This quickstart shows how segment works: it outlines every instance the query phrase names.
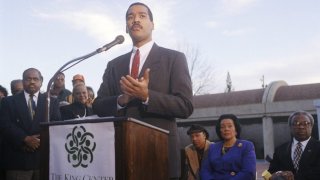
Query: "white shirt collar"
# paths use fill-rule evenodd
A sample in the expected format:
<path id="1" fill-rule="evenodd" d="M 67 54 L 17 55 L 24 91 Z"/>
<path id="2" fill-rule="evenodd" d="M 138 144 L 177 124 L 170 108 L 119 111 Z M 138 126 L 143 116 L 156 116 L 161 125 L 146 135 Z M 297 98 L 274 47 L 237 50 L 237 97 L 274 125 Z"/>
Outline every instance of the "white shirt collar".
<path id="1" fill-rule="evenodd" d="M 303 141 L 300 141 L 303 147 L 304 150 L 304 146 L 305 148 L 307 144 L 311 137 L 311 135 L 307 140 Z M 294 137 L 293 139 L 293 145 L 296 146 L 299 141 L 297 141 Z"/>
<path id="2" fill-rule="evenodd" d="M 134 46 L 133 47 L 133 53 L 135 53 L 137 49 L 139 49 L 140 53 L 141 54 L 145 54 L 145 53 L 150 51 L 154 43 L 154 41 L 152 40 L 142 46 L 138 48 L 138 47 Z"/>
<path id="3" fill-rule="evenodd" d="M 294 138 L 293 137 L 293 142 L 291 146 L 291 158 L 294 159 L 294 152 L 299 141 L 298 141 Z M 307 140 L 304 141 L 300 141 L 302 145 L 302 153 L 306 147 L 306 146 L 308 142 L 311 138 L 311 135 Z"/>
<path id="4" fill-rule="evenodd" d="M 133 48 L 130 60 L 129 69 L 131 73 L 131 70 L 133 58 L 137 50 L 138 49 L 139 49 L 140 54 L 140 58 L 139 73 L 140 75 L 140 72 L 150 52 L 154 43 L 154 42 L 152 39 L 151 41 L 147 43 L 140 47 L 139 48 L 135 46 L 133 46 Z"/>
<path id="5" fill-rule="evenodd" d="M 35 93 L 34 94 L 33 98 L 37 106 L 37 102 L 40 91 L 38 91 Z M 26 101 L 27 103 L 30 97 L 30 94 L 25 91 L 24 90 L 24 94 Z"/>
<path id="6" fill-rule="evenodd" d="M 291 157 L 293 158 L 294 151 L 296 148 L 299 141 L 298 141 L 294 138 L 293 137 L 293 142 L 291 148 Z M 311 137 L 311 135 L 307 140 L 301 141 L 300 141 L 302 145 L 302 152 L 303 152 L 307 145 Z"/>

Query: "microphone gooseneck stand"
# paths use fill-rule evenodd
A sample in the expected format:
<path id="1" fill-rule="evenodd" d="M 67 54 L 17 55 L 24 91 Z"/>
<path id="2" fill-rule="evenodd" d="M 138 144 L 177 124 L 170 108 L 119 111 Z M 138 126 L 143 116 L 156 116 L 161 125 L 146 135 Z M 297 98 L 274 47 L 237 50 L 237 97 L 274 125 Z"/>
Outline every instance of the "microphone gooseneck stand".
<path id="1" fill-rule="evenodd" d="M 49 122 L 50 120 L 50 100 L 51 96 L 50 91 L 52 84 L 60 72 L 63 72 L 81 62 L 93 56 L 102 52 L 106 51 L 115 45 L 120 44 L 124 42 L 124 38 L 122 35 L 118 35 L 115 40 L 108 44 L 88 54 L 74 59 L 69 61 L 62 66 L 62 67 L 58 69 L 51 79 L 49 81 L 47 87 L 46 96 L 47 100 L 46 105 L 46 122 Z M 71 66 L 68 66 L 69 65 Z"/>

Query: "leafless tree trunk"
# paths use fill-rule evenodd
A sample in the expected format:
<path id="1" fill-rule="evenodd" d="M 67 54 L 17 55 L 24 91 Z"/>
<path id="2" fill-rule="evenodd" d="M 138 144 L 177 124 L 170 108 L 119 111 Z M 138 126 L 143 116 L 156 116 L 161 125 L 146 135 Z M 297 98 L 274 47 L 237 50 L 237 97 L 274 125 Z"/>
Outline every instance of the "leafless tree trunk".
<path id="1" fill-rule="evenodd" d="M 189 70 L 191 77 L 193 89 L 193 95 L 199 95 L 208 94 L 213 91 L 214 87 L 214 69 L 212 65 L 212 61 L 209 61 L 202 57 L 200 52 L 198 48 L 191 47 L 187 44 L 185 44 L 177 49 L 180 49 L 178 50 L 185 53 L 187 59 Z"/>

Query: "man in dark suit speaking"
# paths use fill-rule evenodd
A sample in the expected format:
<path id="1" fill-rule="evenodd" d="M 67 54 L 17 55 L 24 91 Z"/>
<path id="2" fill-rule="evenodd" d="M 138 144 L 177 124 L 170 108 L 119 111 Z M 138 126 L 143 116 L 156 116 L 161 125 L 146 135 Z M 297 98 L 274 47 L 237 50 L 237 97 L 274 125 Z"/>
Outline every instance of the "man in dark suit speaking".
<path id="1" fill-rule="evenodd" d="M 16 95 L 5 98 L 2 102 L 2 105 L 0 113 L 0 132 L 2 132 L 4 137 L 4 142 L 3 163 L 6 170 L 6 180 L 39 180 L 40 152 L 39 148 L 40 146 L 40 122 L 44 122 L 46 118 L 46 95 L 39 92 L 42 85 L 43 78 L 39 70 L 33 68 L 29 68 L 23 72 L 23 83 L 24 91 L 20 92 Z M 51 120 L 60 120 L 60 113 L 58 107 L 58 102 L 52 99 L 50 113 Z"/>
<path id="2" fill-rule="evenodd" d="M 272 179 L 284 179 L 289 180 L 293 179 L 298 180 L 320 180 L 320 142 L 312 137 L 311 136 L 312 129 L 314 124 L 314 119 L 310 113 L 303 111 L 298 111 L 290 115 L 288 122 L 292 136 L 292 140 L 276 148 L 274 155 L 269 167 L 269 172 L 272 173 Z"/>
<path id="3" fill-rule="evenodd" d="M 103 81 L 98 92 L 98 95 L 93 104 L 93 111 L 100 116 L 123 116 L 132 117 L 150 124 L 164 129 L 170 131 L 169 138 L 169 178 L 174 179 L 180 177 L 180 159 L 179 140 L 175 118 L 187 118 L 193 113 L 192 96 L 192 86 L 185 55 L 180 52 L 160 47 L 152 41 L 152 32 L 154 28 L 153 16 L 151 11 L 148 6 L 142 3 L 134 3 L 129 6 L 126 15 L 126 29 L 132 39 L 133 45 L 132 51 L 117 58 L 109 62 L 103 76 Z"/>

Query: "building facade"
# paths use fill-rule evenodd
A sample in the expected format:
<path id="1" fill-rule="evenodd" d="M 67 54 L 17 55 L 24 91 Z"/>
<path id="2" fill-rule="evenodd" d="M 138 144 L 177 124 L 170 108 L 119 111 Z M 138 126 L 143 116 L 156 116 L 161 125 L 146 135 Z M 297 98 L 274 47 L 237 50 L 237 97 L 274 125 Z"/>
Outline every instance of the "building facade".
<path id="1" fill-rule="evenodd" d="M 194 96 L 194 113 L 187 119 L 178 119 L 178 125 L 182 148 L 191 142 L 186 132 L 191 124 L 198 124 L 204 126 L 208 131 L 210 135 L 209 139 L 216 142 L 218 138 L 215 132 L 215 125 L 220 114 L 227 114 L 231 113 L 237 115 L 242 126 L 241 138 L 249 140 L 254 143 L 258 159 L 263 159 L 268 155 L 272 158 L 274 148 L 287 141 L 290 140 L 290 131 L 287 124 L 289 115 L 293 112 L 299 110 L 303 110 L 312 114 L 315 119 L 315 125 L 313 129 L 312 136 L 319 140 L 319 125 L 317 117 L 317 106 L 320 113 L 320 83 L 314 84 L 307 84 L 290 86 L 284 81 L 277 81 L 269 84 L 266 88 L 242 91 L 235 91 L 227 93 L 214 94 Z"/>

